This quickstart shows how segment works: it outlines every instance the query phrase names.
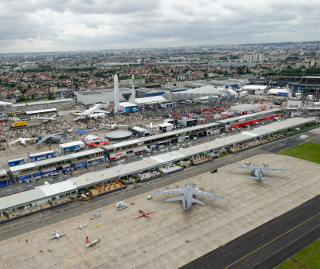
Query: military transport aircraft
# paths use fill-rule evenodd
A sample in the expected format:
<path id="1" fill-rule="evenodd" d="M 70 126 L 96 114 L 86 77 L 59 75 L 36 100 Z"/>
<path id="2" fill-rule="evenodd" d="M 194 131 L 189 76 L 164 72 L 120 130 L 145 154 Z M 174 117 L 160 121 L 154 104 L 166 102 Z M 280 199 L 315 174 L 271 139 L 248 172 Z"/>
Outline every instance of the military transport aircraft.
<path id="1" fill-rule="evenodd" d="M 73 138 L 73 136 L 68 137 L 66 136 L 67 132 L 67 127 L 62 134 L 61 132 L 50 134 L 45 135 L 40 133 L 39 138 L 41 138 L 41 140 L 36 144 L 38 145 L 43 142 L 52 143 L 64 142 L 65 141 L 68 139 Z M 61 137 L 60 137 L 56 135 L 60 135 L 61 133 Z"/>
<path id="2" fill-rule="evenodd" d="M 263 175 L 262 171 L 291 171 L 291 169 L 270 168 L 268 168 L 268 165 L 262 164 L 265 166 L 261 167 L 258 165 L 260 164 L 254 163 L 253 166 L 250 166 L 251 163 L 248 164 L 244 163 L 246 164 L 245 166 L 237 165 L 226 165 L 226 166 L 238 168 L 251 170 L 251 175 L 255 176 L 253 177 L 248 177 L 249 179 L 260 180 L 268 180 L 268 181 L 272 180 L 271 178 L 267 178 L 263 177 Z"/>
<path id="3" fill-rule="evenodd" d="M 165 200 L 168 201 L 180 201 L 182 204 L 183 209 L 186 211 L 190 209 L 195 203 L 204 205 L 206 204 L 201 201 L 196 199 L 196 195 L 202 196 L 205 197 L 227 200 L 226 198 L 216 195 L 213 192 L 211 193 L 206 192 L 200 189 L 194 187 L 194 183 L 192 181 L 188 181 L 185 186 L 181 188 L 167 189 L 160 191 L 155 191 L 151 193 L 156 194 L 170 194 L 170 193 L 174 194 L 179 193 L 183 195 L 181 196 L 172 198 Z"/>

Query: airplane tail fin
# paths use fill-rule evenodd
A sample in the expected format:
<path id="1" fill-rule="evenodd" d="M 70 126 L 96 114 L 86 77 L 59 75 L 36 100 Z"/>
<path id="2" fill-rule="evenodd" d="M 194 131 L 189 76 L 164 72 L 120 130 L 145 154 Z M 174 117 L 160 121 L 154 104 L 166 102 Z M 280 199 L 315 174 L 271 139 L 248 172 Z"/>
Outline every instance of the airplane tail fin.
<path id="1" fill-rule="evenodd" d="M 82 106 L 80 106 L 80 108 L 81 112 L 85 112 L 86 111 L 84 107 Z"/>
<path id="2" fill-rule="evenodd" d="M 266 178 L 262 177 L 261 180 L 269 181 L 273 181 L 272 180 L 271 178 Z M 258 177 L 248 177 L 248 179 L 260 180 L 259 179 Z"/>
<path id="3" fill-rule="evenodd" d="M 192 202 L 195 203 L 203 205 L 207 205 L 205 203 L 201 201 L 194 198 L 189 198 L 187 199 L 191 199 Z"/>
<path id="4" fill-rule="evenodd" d="M 66 135 L 67 133 L 67 127 L 62 134 L 60 142 L 61 141 L 62 142 L 66 141 L 67 137 Z"/>

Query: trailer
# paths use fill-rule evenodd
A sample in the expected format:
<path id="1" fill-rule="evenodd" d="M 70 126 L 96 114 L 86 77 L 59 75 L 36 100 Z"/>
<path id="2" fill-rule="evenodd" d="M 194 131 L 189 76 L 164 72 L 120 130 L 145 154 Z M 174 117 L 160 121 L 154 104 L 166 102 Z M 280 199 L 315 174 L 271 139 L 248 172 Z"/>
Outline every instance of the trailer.
<path id="1" fill-rule="evenodd" d="M 49 159 L 56 157 L 56 154 L 54 150 L 52 150 L 48 151 L 34 154 L 29 154 L 28 157 L 29 161 L 32 162 L 44 160 Z"/>
<path id="2" fill-rule="evenodd" d="M 81 141 L 74 141 L 72 142 L 61 144 L 59 149 L 61 154 L 65 155 L 70 153 L 74 153 L 85 149 L 85 143 Z"/>
<path id="3" fill-rule="evenodd" d="M 19 165 L 24 164 L 24 159 L 22 158 L 18 158 L 14 159 L 8 160 L 8 164 L 10 168 L 11 167 Z"/>
<path id="4" fill-rule="evenodd" d="M 22 121 L 20 122 L 14 122 L 12 125 L 12 127 L 17 127 L 26 126 L 26 124 L 27 126 L 26 121 Z"/>

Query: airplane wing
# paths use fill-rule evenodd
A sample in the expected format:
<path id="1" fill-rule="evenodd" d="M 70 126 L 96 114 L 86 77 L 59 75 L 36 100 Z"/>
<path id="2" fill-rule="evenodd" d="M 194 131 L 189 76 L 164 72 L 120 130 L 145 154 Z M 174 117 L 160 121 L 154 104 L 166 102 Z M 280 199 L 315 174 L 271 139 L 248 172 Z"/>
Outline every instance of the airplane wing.
<path id="1" fill-rule="evenodd" d="M 58 236 L 60 237 L 65 235 L 65 233 L 64 233 L 63 233 Z"/>
<path id="2" fill-rule="evenodd" d="M 151 214 L 155 211 L 153 210 L 149 211 L 144 212 L 144 213 L 152 215 Z"/>
<path id="3" fill-rule="evenodd" d="M 156 194 L 173 194 L 177 193 L 182 194 L 184 193 L 184 188 L 176 188 L 174 189 L 169 189 L 158 191 L 151 192 L 151 193 Z"/>
<path id="4" fill-rule="evenodd" d="M 21 142 L 21 140 L 19 139 L 14 141 L 10 143 L 9 144 L 9 145 L 17 142 Z"/>
<path id="5" fill-rule="evenodd" d="M 247 166 L 235 165 L 234 165 L 226 165 L 226 166 L 238 168 L 245 169 L 258 169 L 262 167 Z"/>
<path id="6" fill-rule="evenodd" d="M 54 237 L 50 237 L 49 240 L 52 239 L 56 239 L 57 237 L 55 235 Z"/>
<path id="7" fill-rule="evenodd" d="M 134 217 L 136 218 L 138 218 L 144 215 L 142 213 L 137 216 Z"/>
<path id="8" fill-rule="evenodd" d="M 260 168 L 261 170 L 268 171 L 291 171 L 291 169 L 287 169 L 275 168 L 264 167 Z"/>
<path id="9" fill-rule="evenodd" d="M 45 135 L 45 136 L 41 138 L 41 140 L 36 144 L 38 145 L 43 142 L 52 137 L 52 135 Z"/>
<path id="10" fill-rule="evenodd" d="M 220 196 L 216 195 L 215 194 L 206 192 L 199 189 L 194 189 L 192 193 L 192 194 L 196 195 L 201 196 L 212 198 L 225 200 L 229 200 L 225 198 Z"/>
<path id="11" fill-rule="evenodd" d="M 110 112 L 102 110 L 97 110 L 94 112 L 102 113 L 109 114 Z"/>

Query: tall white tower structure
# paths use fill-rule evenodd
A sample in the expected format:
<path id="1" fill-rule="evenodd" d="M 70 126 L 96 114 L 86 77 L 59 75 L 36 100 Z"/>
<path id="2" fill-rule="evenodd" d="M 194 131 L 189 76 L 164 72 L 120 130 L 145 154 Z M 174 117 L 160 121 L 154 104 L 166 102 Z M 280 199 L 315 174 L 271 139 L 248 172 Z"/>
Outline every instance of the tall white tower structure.
<path id="1" fill-rule="evenodd" d="M 132 75 L 132 93 L 131 100 L 134 104 L 135 102 L 135 96 L 134 81 L 134 75 Z"/>
<path id="2" fill-rule="evenodd" d="M 118 82 L 118 78 L 116 74 L 115 73 L 114 80 L 114 113 L 117 113 L 119 109 L 119 93 Z"/>

